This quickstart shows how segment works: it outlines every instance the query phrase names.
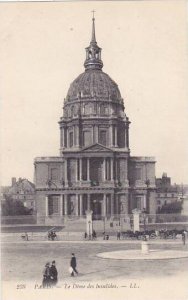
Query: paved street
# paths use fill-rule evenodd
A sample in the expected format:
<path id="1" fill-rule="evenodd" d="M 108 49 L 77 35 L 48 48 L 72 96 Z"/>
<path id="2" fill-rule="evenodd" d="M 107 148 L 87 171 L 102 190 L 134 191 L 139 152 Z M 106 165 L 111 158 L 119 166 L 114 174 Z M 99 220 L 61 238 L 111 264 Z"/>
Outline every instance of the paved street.
<path id="1" fill-rule="evenodd" d="M 149 278 L 153 277 L 170 276 L 187 270 L 187 259 L 183 259 L 160 261 L 124 261 L 104 259 L 96 256 L 97 253 L 111 251 L 121 250 L 140 249 L 140 243 L 132 242 L 133 243 L 109 242 L 111 241 L 98 243 L 92 242 L 42 242 L 35 243 L 31 242 L 11 243 L 2 243 L 2 279 L 5 280 L 35 281 L 40 282 L 43 268 L 46 262 L 49 261 L 56 260 L 59 273 L 59 281 L 69 278 L 68 268 L 71 252 L 75 253 L 77 257 L 79 274 L 77 281 L 84 281 L 123 278 L 137 278 L 144 277 Z M 183 246 L 180 242 L 174 243 L 168 242 L 163 244 L 158 242 L 154 243 L 149 247 L 152 249 L 171 249 L 187 251 L 188 246 Z"/>
<path id="2" fill-rule="evenodd" d="M 178 259 L 151 261 L 121 260 L 105 259 L 97 257 L 96 254 L 102 252 L 123 250 L 140 249 L 140 243 L 135 241 L 131 242 L 116 241 L 94 242 L 26 242 L 2 243 L 2 275 L 4 295 L 3 300 L 8 300 L 12 299 L 12 295 L 24 300 L 29 287 L 33 291 L 30 295 L 31 299 L 38 299 L 39 295 L 56 295 L 56 299 L 61 299 L 63 294 L 66 299 L 75 299 L 73 298 L 82 299 L 87 295 L 91 299 L 96 299 L 96 297 L 111 299 L 112 295 L 118 295 L 119 299 L 123 299 L 126 292 L 126 299 L 161 300 L 165 299 L 184 300 L 187 287 L 186 281 L 188 274 L 188 258 Z M 40 286 L 42 279 L 42 273 L 45 263 L 56 259 L 59 278 L 58 288 L 52 290 L 35 290 L 35 288 Z M 154 249 L 166 249 L 188 251 L 188 245 L 184 246 L 178 241 L 157 242 L 153 241 L 149 248 Z M 71 278 L 68 270 L 71 252 L 75 253 L 77 258 L 79 275 L 77 277 Z M 17 290 L 18 285 L 25 285 L 26 289 L 21 291 Z M 157 291 L 151 298 L 151 292 L 155 290 Z M 71 293 L 66 289 L 70 285 Z M 87 292 L 83 292 L 88 285 Z"/>

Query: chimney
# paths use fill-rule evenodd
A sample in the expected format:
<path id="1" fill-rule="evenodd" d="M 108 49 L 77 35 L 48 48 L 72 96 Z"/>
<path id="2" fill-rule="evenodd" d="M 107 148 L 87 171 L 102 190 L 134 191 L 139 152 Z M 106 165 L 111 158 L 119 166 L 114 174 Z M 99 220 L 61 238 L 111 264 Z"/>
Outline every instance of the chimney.
<path id="1" fill-rule="evenodd" d="M 12 186 L 16 184 L 16 177 L 12 177 Z"/>

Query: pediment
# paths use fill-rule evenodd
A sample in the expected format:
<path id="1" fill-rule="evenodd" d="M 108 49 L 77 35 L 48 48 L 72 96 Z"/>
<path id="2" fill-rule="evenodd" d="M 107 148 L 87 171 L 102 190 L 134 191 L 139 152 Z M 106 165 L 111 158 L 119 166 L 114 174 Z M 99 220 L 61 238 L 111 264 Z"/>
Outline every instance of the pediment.
<path id="1" fill-rule="evenodd" d="M 84 152 L 113 152 L 111 149 L 103 145 L 97 143 L 93 145 L 87 147 L 82 150 Z"/>

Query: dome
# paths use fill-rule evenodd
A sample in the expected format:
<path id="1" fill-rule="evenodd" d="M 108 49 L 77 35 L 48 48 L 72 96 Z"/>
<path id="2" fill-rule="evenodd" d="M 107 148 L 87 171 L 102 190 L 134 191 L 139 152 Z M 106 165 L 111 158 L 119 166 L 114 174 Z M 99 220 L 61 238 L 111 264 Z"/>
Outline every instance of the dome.
<path id="1" fill-rule="evenodd" d="M 80 97 L 84 98 L 96 96 L 97 98 L 110 99 L 114 101 L 121 102 L 121 95 L 117 84 L 111 79 L 109 75 L 105 73 L 101 70 L 95 69 L 88 69 L 83 73 L 78 76 L 71 84 L 67 94 L 66 100 L 69 101 L 77 99 Z"/>

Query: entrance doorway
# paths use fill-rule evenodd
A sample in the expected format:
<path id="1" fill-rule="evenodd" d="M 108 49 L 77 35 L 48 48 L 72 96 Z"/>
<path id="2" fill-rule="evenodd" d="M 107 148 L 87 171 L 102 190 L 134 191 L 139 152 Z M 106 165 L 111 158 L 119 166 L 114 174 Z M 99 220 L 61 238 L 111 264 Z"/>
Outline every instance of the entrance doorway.
<path id="1" fill-rule="evenodd" d="M 91 209 L 93 212 L 93 220 L 101 220 L 102 212 L 102 208 L 103 194 L 97 194 L 99 195 L 95 194 L 97 195 L 91 195 Z"/>
<path id="2" fill-rule="evenodd" d="M 90 159 L 90 177 L 92 185 L 96 186 L 100 185 L 100 183 L 102 180 L 102 172 L 103 160 L 100 158 L 95 158 L 93 159 L 94 158 Z"/>

